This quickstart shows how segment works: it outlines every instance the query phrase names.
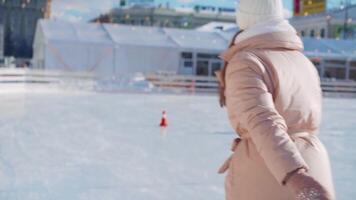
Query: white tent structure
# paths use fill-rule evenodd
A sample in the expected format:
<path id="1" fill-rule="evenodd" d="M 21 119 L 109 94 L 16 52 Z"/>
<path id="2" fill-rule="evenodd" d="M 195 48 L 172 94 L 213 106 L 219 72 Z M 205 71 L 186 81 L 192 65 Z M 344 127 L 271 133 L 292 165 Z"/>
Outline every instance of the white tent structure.
<path id="1" fill-rule="evenodd" d="M 200 27 L 196 28 L 196 30 L 201 31 L 206 31 L 211 32 L 216 31 L 231 32 L 235 33 L 239 31 L 239 29 L 236 23 L 222 22 L 213 21 Z"/>
<path id="2" fill-rule="evenodd" d="M 103 28 L 109 35 L 115 46 L 115 63 L 114 67 L 116 72 L 121 73 L 146 72 L 152 72 L 160 70 L 165 71 L 177 71 L 179 60 L 179 49 L 173 41 L 168 36 L 164 34 L 160 28 L 152 27 L 141 27 L 104 24 Z"/>
<path id="3" fill-rule="evenodd" d="M 87 71 L 101 73 L 113 73 L 114 71 L 113 65 L 115 61 L 114 57 L 115 46 L 107 34 L 103 30 L 101 24 L 85 24 L 87 23 L 75 24 L 67 23 L 56 21 L 40 21 L 37 27 L 34 44 L 34 52 L 33 63 L 36 68 L 43 68 L 47 69 L 68 71 L 72 70 L 81 71 Z"/>
<path id="4" fill-rule="evenodd" d="M 214 30 L 208 31 L 189 30 L 112 24 L 80 23 L 75 23 L 53 20 L 40 20 L 37 27 L 34 43 L 33 67 L 49 70 L 80 71 L 91 72 L 103 76 L 119 76 L 125 74 L 132 74 L 137 72 L 150 73 L 161 71 L 180 74 L 208 76 L 213 76 L 215 70 L 222 68 L 222 62 L 217 55 L 224 50 L 236 31 L 218 31 Z M 341 79 L 356 79 L 356 48 L 355 41 L 348 41 L 312 38 L 303 38 L 305 47 L 304 52 L 313 61 L 322 77 L 333 77 Z"/>
<path id="5" fill-rule="evenodd" d="M 40 20 L 37 27 L 34 43 L 34 51 L 33 64 L 34 68 L 39 68 L 49 70 L 80 71 L 87 71 L 106 76 L 140 72 L 147 73 L 147 72 L 166 71 L 177 73 L 181 72 L 182 62 L 181 55 L 183 51 L 198 51 L 216 54 L 225 48 L 227 41 L 215 33 L 203 32 L 199 32 L 192 30 L 167 29 L 154 27 L 142 27 L 112 24 L 80 23 L 76 23 L 54 20 Z M 190 74 L 194 71 L 192 65 Z"/>
<path id="6" fill-rule="evenodd" d="M 179 53 L 174 42 L 173 42 L 157 28 L 144 28 L 125 26 L 88 23 L 75 23 L 53 20 L 40 20 L 37 27 L 34 45 L 34 53 L 33 62 L 34 68 L 40 68 L 48 70 L 79 71 L 93 72 L 99 75 L 112 75 L 124 73 L 147 72 L 158 70 L 177 70 L 177 63 L 179 63 Z"/>

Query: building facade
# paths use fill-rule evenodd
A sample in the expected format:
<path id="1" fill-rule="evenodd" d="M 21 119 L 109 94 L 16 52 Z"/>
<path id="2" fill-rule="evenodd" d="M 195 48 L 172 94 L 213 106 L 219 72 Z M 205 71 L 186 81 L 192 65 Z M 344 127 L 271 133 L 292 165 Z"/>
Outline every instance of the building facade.
<path id="1" fill-rule="evenodd" d="M 120 5 L 121 7 L 124 6 L 142 5 L 149 6 L 154 6 L 154 2 L 155 4 L 154 0 L 120 0 Z"/>
<path id="2" fill-rule="evenodd" d="M 3 41 L 4 37 L 3 26 L 0 22 L 0 66 L 3 61 L 3 56 L 4 50 L 3 52 L 4 44 L 4 39 Z"/>
<path id="3" fill-rule="evenodd" d="M 4 56 L 12 56 L 24 58 L 32 58 L 32 45 L 36 27 L 38 19 L 43 18 L 49 18 L 50 14 L 50 10 L 51 0 L 2 0 L 0 3 L 0 20 L 3 24 L 3 28 L 4 32 L 3 36 L 4 44 Z"/>
<path id="4" fill-rule="evenodd" d="M 293 0 L 293 16 L 304 16 L 312 14 L 316 14 L 321 13 L 326 11 L 326 0 Z"/>
<path id="5" fill-rule="evenodd" d="M 235 14 L 234 9 L 222 8 L 215 8 L 204 6 L 197 6 L 193 8 L 176 8 L 174 9 L 169 7 L 169 5 L 155 7 L 139 6 L 135 6 L 127 7 L 121 7 L 113 9 L 110 13 L 101 16 L 91 21 L 98 22 L 105 22 L 122 24 L 133 25 L 146 26 L 169 27 L 191 29 L 199 27 L 204 25 L 212 21 L 221 22 L 228 22 L 235 23 Z"/>
<path id="6" fill-rule="evenodd" d="M 356 39 L 356 5 L 352 5 L 344 8 L 318 14 L 305 16 L 300 16 L 294 17 L 290 19 L 291 24 L 294 26 L 301 36 L 306 37 L 326 38 L 343 39 Z"/>
<path id="7" fill-rule="evenodd" d="M 172 74 L 203 76 L 214 76 L 214 72 L 222 68 L 224 63 L 218 56 L 227 46 L 235 33 L 220 31 L 204 31 L 170 28 L 165 28 L 142 26 L 135 26 L 112 24 L 82 23 L 75 23 L 53 20 L 40 20 L 35 41 L 35 53 L 32 61 L 34 68 L 60 70 L 84 70 L 110 77 L 117 75 L 140 73 L 168 72 Z M 356 41 L 350 40 L 322 39 L 303 37 L 304 53 L 314 64 L 323 80 L 333 80 L 356 81 Z"/>

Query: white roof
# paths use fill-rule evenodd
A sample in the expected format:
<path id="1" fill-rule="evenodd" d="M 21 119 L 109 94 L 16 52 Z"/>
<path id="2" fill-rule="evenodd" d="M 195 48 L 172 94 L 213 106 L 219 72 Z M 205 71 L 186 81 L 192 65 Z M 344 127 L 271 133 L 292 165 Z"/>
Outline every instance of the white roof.
<path id="1" fill-rule="evenodd" d="M 176 47 L 176 44 L 163 32 L 161 28 L 153 27 L 134 26 L 130 26 L 114 24 L 105 24 L 104 27 L 107 32 L 115 43 L 120 44 L 142 45 L 147 46 L 170 47 Z"/>
<path id="2" fill-rule="evenodd" d="M 56 20 L 40 20 L 39 24 L 43 33 L 45 40 L 53 40 L 65 42 L 71 42 L 75 41 L 79 42 L 102 43 L 109 43 L 121 45 L 137 45 L 163 47 L 171 47 L 187 49 L 214 50 L 223 50 L 226 46 L 226 40 L 218 34 L 210 32 L 168 28 L 151 27 L 143 26 L 136 26 L 113 24 L 83 23 L 85 22 L 78 23 Z"/>
<path id="3" fill-rule="evenodd" d="M 226 48 L 227 46 L 226 41 L 221 36 L 216 33 L 212 32 L 205 32 L 193 30 L 177 29 L 164 29 L 164 31 L 171 39 L 177 43 L 180 47 L 190 49 L 211 50 L 222 50 Z"/>
<path id="4" fill-rule="evenodd" d="M 95 43 L 110 43 L 112 42 L 110 38 L 104 30 L 103 32 L 103 28 L 101 24 L 75 23 L 63 21 L 55 20 L 41 20 L 39 23 L 43 32 L 45 38 L 48 40 L 73 41 L 88 42 Z"/>
<path id="5" fill-rule="evenodd" d="M 223 32 L 237 32 L 239 29 L 236 24 L 237 23 L 220 22 L 213 22 L 215 21 L 208 23 L 200 27 L 196 28 L 196 30 L 201 31 L 205 31 L 212 32 L 216 31 Z"/>

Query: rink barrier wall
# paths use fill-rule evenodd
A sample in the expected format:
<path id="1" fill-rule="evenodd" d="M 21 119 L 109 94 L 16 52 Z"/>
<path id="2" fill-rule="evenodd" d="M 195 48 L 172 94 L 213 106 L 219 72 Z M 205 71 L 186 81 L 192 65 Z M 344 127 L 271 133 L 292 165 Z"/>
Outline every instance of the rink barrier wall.
<path id="1" fill-rule="evenodd" d="M 19 85 L 36 84 L 43 86 L 50 84 L 52 85 L 59 86 L 62 88 L 73 89 L 82 89 L 89 90 L 93 88 L 95 84 L 96 77 L 92 74 L 87 72 L 73 72 L 53 71 L 35 70 L 31 69 L 19 68 L 0 68 L 0 84 L 4 85 L 7 84 L 15 84 Z"/>

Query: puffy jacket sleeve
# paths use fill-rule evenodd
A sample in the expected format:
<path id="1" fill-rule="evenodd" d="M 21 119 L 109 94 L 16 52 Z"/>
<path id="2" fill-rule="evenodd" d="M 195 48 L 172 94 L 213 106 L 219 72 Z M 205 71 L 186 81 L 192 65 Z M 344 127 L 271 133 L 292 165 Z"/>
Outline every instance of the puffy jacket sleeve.
<path id="1" fill-rule="evenodd" d="M 269 170 L 280 183 L 284 185 L 284 180 L 288 173 L 300 168 L 308 169 L 307 165 L 298 150 L 296 146 L 287 133 L 287 127 L 285 121 L 275 108 L 272 95 L 269 91 L 263 77 L 267 76 L 264 67 L 252 60 L 233 59 L 229 63 L 226 74 L 226 103 L 231 124 L 237 131 L 242 128 L 247 131 L 261 156 L 264 160 Z"/>

